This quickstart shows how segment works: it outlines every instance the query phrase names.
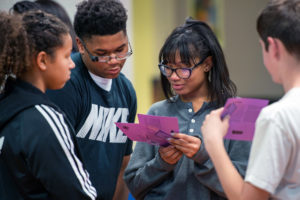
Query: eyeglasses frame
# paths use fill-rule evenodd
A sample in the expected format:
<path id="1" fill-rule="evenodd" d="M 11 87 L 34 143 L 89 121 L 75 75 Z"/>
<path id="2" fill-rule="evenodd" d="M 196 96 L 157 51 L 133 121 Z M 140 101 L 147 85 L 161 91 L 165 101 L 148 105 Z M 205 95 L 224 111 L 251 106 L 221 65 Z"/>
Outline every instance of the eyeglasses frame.
<path id="1" fill-rule="evenodd" d="M 112 57 L 113 56 L 96 56 L 92 55 L 81 38 L 79 38 L 79 39 L 82 44 L 84 48 L 87 52 L 90 58 L 93 62 L 106 63 L 108 62 L 113 58 L 117 60 L 124 60 L 131 56 L 133 53 L 131 45 L 129 41 L 128 39 L 128 41 L 129 51 L 125 53 L 127 55 L 123 58 L 120 58 L 116 56 Z M 104 61 L 102 61 L 98 58 L 108 58 L 108 60 Z"/>
<path id="2" fill-rule="evenodd" d="M 189 79 L 191 75 L 193 70 L 199 66 L 205 61 L 208 56 L 203 57 L 198 63 L 196 63 L 193 67 L 187 68 L 171 68 L 170 66 L 163 64 L 163 60 L 160 64 L 158 64 L 159 69 L 163 75 L 167 77 L 171 77 L 174 72 L 175 72 L 178 77 L 184 79 Z M 189 76 L 186 78 L 182 78 L 182 77 L 178 75 L 177 70 L 179 69 L 188 70 L 189 72 Z M 172 71 L 170 75 L 168 76 L 164 74 L 162 69 L 160 68 L 163 67 L 171 70 Z"/>

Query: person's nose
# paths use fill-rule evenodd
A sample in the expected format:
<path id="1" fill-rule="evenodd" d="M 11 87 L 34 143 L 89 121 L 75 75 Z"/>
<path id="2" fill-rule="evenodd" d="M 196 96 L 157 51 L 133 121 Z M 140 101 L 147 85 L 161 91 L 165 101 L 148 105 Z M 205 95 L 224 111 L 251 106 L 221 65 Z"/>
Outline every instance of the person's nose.
<path id="1" fill-rule="evenodd" d="M 175 70 L 173 70 L 171 76 L 169 78 L 172 80 L 179 80 L 180 78 L 177 74 Z"/>
<path id="2" fill-rule="evenodd" d="M 70 63 L 69 68 L 71 69 L 75 68 L 75 64 L 71 58 L 70 56 L 69 60 L 70 58 Z"/>
<path id="3" fill-rule="evenodd" d="M 117 55 L 115 54 L 111 54 L 109 57 L 109 59 L 107 63 L 110 64 L 115 64 L 119 63 L 119 60 L 117 60 Z"/>

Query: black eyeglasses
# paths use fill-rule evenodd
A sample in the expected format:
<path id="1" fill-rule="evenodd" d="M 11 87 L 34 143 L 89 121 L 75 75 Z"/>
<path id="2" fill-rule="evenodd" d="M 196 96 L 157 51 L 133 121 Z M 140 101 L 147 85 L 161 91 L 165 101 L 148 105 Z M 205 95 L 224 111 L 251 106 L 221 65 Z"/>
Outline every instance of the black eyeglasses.
<path id="1" fill-rule="evenodd" d="M 83 45 L 84 48 L 87 52 L 91 60 L 94 62 L 106 63 L 110 61 L 110 60 L 114 58 L 115 59 L 119 61 L 120 60 L 124 60 L 131 56 L 133 53 L 130 43 L 128 42 L 129 47 L 129 51 L 124 53 L 116 53 L 116 56 L 94 56 L 90 53 L 82 39 L 79 39 Z"/>
<path id="2" fill-rule="evenodd" d="M 161 63 L 163 63 L 162 61 L 158 66 L 162 74 L 167 77 L 171 77 L 174 71 L 178 77 L 184 79 L 188 79 L 191 75 L 191 74 L 194 69 L 202 64 L 208 56 L 206 56 L 199 61 L 201 62 L 196 63 L 193 67 L 189 68 L 171 68 L 171 67 Z"/>

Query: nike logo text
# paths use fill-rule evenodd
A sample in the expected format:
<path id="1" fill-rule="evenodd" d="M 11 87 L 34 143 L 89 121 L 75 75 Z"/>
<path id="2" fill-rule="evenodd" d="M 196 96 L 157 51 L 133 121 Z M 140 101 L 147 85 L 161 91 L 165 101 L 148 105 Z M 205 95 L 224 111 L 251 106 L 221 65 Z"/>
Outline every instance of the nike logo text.
<path id="1" fill-rule="evenodd" d="M 87 136 L 90 131 L 89 138 L 91 140 L 96 140 L 105 142 L 108 141 L 111 143 L 125 143 L 127 139 L 127 135 L 126 137 L 121 130 L 117 129 L 115 122 L 126 122 L 127 118 L 129 114 L 128 108 L 107 108 L 93 104 L 91 110 L 85 122 L 77 134 L 77 137 L 82 138 L 88 137 Z"/>

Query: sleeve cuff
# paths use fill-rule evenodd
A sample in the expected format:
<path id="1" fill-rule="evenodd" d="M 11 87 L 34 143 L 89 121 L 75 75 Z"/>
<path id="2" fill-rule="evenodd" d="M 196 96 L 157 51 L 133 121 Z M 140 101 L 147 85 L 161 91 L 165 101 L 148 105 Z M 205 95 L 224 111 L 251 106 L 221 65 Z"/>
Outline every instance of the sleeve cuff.
<path id="1" fill-rule="evenodd" d="M 205 151 L 204 143 L 201 137 L 200 137 L 196 135 L 193 135 L 196 137 L 200 139 L 201 141 L 201 145 L 198 151 L 191 159 L 195 161 L 196 163 L 200 164 L 206 162 L 209 158 L 209 156 L 206 150 Z"/>
<path id="2" fill-rule="evenodd" d="M 157 163 L 158 168 L 162 169 L 166 171 L 172 171 L 175 167 L 177 163 L 175 164 L 170 164 L 164 161 L 160 156 L 160 155 L 158 151 L 155 157 L 155 163 Z"/>

